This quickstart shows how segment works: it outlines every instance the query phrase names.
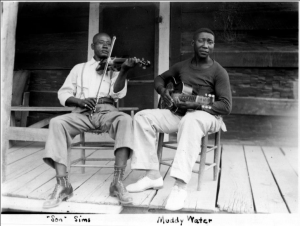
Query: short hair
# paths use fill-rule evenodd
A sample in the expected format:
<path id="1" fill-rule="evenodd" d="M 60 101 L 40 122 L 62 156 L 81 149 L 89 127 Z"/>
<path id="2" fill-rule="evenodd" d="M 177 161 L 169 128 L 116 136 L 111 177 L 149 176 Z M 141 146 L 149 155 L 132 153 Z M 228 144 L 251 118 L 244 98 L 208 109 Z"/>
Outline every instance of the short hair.
<path id="1" fill-rule="evenodd" d="M 196 30 L 193 35 L 193 40 L 195 40 L 198 34 L 204 32 L 209 33 L 213 35 L 215 38 L 215 35 L 213 31 L 211 29 L 207 28 L 201 28 L 197 30 Z"/>
<path id="2" fill-rule="evenodd" d="M 93 36 L 93 42 L 94 44 L 95 40 L 98 36 L 103 36 L 101 35 L 107 36 L 111 38 L 110 35 L 106 34 L 108 33 L 101 32 L 96 34 Z"/>

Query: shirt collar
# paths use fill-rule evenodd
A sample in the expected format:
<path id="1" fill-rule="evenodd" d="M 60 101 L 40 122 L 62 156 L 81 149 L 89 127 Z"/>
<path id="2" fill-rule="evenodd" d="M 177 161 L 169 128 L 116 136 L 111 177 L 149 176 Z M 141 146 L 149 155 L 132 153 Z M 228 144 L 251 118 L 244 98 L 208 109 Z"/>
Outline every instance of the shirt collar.
<path id="1" fill-rule="evenodd" d="M 91 57 L 93 58 L 89 61 L 90 65 L 98 64 L 99 62 L 94 59 L 94 57 Z"/>

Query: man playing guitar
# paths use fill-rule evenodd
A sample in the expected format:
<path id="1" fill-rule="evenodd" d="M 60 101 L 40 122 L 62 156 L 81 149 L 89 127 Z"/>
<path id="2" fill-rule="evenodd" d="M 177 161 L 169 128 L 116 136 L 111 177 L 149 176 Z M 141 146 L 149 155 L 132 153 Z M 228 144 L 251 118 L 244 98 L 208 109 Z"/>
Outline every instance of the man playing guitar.
<path id="1" fill-rule="evenodd" d="M 156 151 L 156 136 L 157 132 L 170 134 L 171 133 L 178 132 L 177 136 L 178 144 L 170 175 L 176 180 L 168 199 L 165 208 L 169 210 L 178 210 L 183 208 L 187 193 L 186 188 L 191 176 L 192 168 L 195 163 L 200 150 L 201 142 L 201 138 L 208 132 L 216 132 L 221 128 L 226 131 L 221 115 L 226 115 L 230 114 L 232 106 L 232 99 L 229 78 L 228 74 L 225 69 L 210 56 L 214 48 L 215 36 L 214 32 L 206 28 L 201 28 L 194 33 L 192 44 L 194 52 L 194 56 L 184 61 L 175 64 L 167 71 L 155 78 L 155 89 L 161 96 L 164 103 L 170 107 L 174 106 L 182 111 L 181 115 L 168 109 L 159 109 L 145 110 L 141 111 L 135 115 L 134 124 L 134 149 L 131 164 L 132 169 L 146 170 L 146 176 L 134 183 L 127 186 L 128 192 L 139 192 L 149 189 L 158 189 L 163 187 L 163 180 L 159 171 L 159 164 Z M 214 101 L 211 103 L 209 109 L 200 102 L 185 101 L 175 96 L 171 97 L 169 88 L 166 88 L 167 83 L 174 78 L 193 88 L 192 94 L 200 96 L 208 95 L 213 96 Z"/>

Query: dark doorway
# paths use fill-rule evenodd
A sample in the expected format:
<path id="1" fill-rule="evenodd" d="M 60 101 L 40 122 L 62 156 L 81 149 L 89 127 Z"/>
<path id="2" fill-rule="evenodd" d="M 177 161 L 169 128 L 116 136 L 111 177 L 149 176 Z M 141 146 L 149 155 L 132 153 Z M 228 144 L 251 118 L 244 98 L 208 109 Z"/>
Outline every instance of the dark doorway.
<path id="1" fill-rule="evenodd" d="M 116 36 L 116 40 L 112 54 L 112 56 L 123 57 L 132 57 L 143 58 L 151 62 L 151 67 L 144 69 L 137 67 L 131 71 L 128 77 L 129 78 L 128 91 L 126 97 L 120 101 L 120 107 L 139 107 L 140 110 L 145 109 L 150 109 L 154 107 L 154 91 L 153 82 L 155 70 L 154 68 L 156 39 L 155 39 L 157 27 L 155 22 L 158 12 L 158 7 L 157 3 L 100 3 L 100 22 L 99 27 L 100 31 L 106 32 L 112 36 Z"/>

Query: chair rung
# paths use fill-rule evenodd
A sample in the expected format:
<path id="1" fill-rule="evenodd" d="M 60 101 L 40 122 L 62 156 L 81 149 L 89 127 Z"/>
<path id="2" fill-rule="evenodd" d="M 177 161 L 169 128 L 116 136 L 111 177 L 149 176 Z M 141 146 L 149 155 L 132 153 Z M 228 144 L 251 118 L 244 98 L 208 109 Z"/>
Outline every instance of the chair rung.
<path id="1" fill-rule="evenodd" d="M 161 161 L 160 164 L 170 166 L 172 166 L 172 164 L 165 162 Z"/>
<path id="2" fill-rule="evenodd" d="M 175 159 L 173 158 L 163 158 L 165 159 L 161 159 L 161 161 L 170 161 Z"/>
<path id="3" fill-rule="evenodd" d="M 100 165 L 71 165 L 71 167 L 77 167 L 92 168 L 114 168 L 114 166 Z"/>
<path id="4" fill-rule="evenodd" d="M 78 146 L 70 148 L 73 149 L 85 149 L 86 150 L 97 149 L 100 150 L 98 149 L 108 150 L 106 149 L 114 146 L 109 146 L 95 147 L 89 147 L 81 146 Z"/>
<path id="5" fill-rule="evenodd" d="M 206 163 L 204 164 L 209 166 L 216 163 Z M 197 164 L 200 164 L 200 161 L 196 161 Z"/>
<path id="6" fill-rule="evenodd" d="M 165 144 L 177 144 L 177 141 L 168 141 L 166 142 L 162 142 Z"/>
<path id="7" fill-rule="evenodd" d="M 206 169 L 205 167 L 205 171 L 211 169 L 209 168 L 214 168 L 212 167 L 216 166 L 216 163 L 214 163 L 210 164 Z"/>
<path id="8" fill-rule="evenodd" d="M 207 149 L 207 153 L 216 149 L 218 147 L 216 146 L 211 146 L 213 147 L 208 147 Z"/>
<path id="9" fill-rule="evenodd" d="M 85 161 L 113 161 L 116 159 L 112 158 L 85 158 Z"/>
<path id="10" fill-rule="evenodd" d="M 165 147 L 173 149 L 177 149 L 177 147 L 171 145 L 165 144 L 163 144 L 163 147 Z"/>
<path id="11" fill-rule="evenodd" d="M 208 170 L 216 165 L 216 163 L 213 163 L 211 164 L 207 167 L 203 170 L 205 171 Z M 192 170 L 193 173 L 199 173 L 199 170 Z"/>

